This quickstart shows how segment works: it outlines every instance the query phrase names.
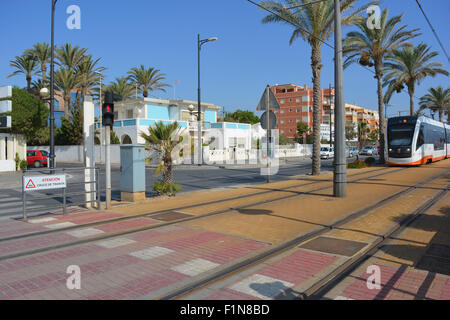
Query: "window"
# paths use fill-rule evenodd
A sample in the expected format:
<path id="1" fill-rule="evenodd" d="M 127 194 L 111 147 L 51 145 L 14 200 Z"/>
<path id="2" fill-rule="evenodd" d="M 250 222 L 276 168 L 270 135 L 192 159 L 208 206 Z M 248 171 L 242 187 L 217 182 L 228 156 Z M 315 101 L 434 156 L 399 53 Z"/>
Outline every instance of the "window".
<path id="1" fill-rule="evenodd" d="M 309 102 L 310 100 L 309 101 L 309 96 L 303 96 L 302 99 L 303 102 Z"/>
<path id="2" fill-rule="evenodd" d="M 285 132 L 285 130 L 281 130 L 281 133 L 284 134 Z"/>
<path id="3" fill-rule="evenodd" d="M 292 123 L 294 121 L 291 119 L 290 118 L 289 123 Z"/>
<path id="4" fill-rule="evenodd" d="M 302 107 L 302 111 L 304 112 L 308 112 L 308 110 L 309 110 L 307 106 L 303 106 L 305 107 Z"/>
<path id="5" fill-rule="evenodd" d="M 290 97 L 289 102 L 292 102 L 292 99 Z"/>
<path id="6" fill-rule="evenodd" d="M 127 112 L 127 119 L 132 119 L 133 117 L 133 109 L 128 109 Z"/>
<path id="7" fill-rule="evenodd" d="M 301 99 L 300 98 L 296 98 L 296 102 L 299 103 L 301 102 Z"/>
<path id="8" fill-rule="evenodd" d="M 307 117 L 303 117 L 302 120 L 303 122 L 308 123 L 309 122 L 309 118 Z"/>
<path id="9" fill-rule="evenodd" d="M 296 110 L 297 113 L 300 113 L 301 111 L 300 107 L 299 109 L 298 107 Z"/>
<path id="10" fill-rule="evenodd" d="M 296 119 L 296 123 L 300 123 L 302 121 L 300 119 Z"/>
<path id="11" fill-rule="evenodd" d="M 285 122 L 285 120 L 281 120 L 281 124 L 284 124 Z"/>
<path id="12" fill-rule="evenodd" d="M 292 129 L 289 129 L 289 132 L 292 132 Z"/>
<path id="13" fill-rule="evenodd" d="M 289 112 L 292 112 L 294 110 L 291 108 L 290 107 Z"/>
<path id="14" fill-rule="evenodd" d="M 119 113 L 117 112 L 119 111 L 115 111 L 114 114 L 114 120 L 118 120 Z"/>
<path id="15" fill-rule="evenodd" d="M 417 145 L 416 150 L 418 150 L 424 143 L 425 142 L 424 137 L 424 128 L 425 130 L 423 123 L 420 127 L 420 129 L 417 141 Z"/>
<path id="16" fill-rule="evenodd" d="M 284 104 L 285 102 L 284 98 L 283 100 L 282 98 L 280 101 L 280 104 Z"/>
<path id="17" fill-rule="evenodd" d="M 286 113 L 284 112 L 286 111 L 282 109 L 280 112 L 282 114 Z"/>
<path id="18" fill-rule="evenodd" d="M 35 151 L 28 151 L 27 153 L 27 157 L 32 157 L 36 155 Z"/>

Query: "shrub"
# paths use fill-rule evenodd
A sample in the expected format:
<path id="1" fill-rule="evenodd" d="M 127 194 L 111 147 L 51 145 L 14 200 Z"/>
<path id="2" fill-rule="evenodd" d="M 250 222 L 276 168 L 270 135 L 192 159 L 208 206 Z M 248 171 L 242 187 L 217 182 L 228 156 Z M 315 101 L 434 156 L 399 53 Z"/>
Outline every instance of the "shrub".
<path id="1" fill-rule="evenodd" d="M 367 167 L 366 163 L 360 160 L 356 160 L 356 161 L 352 163 L 348 163 L 347 166 L 347 168 L 356 169 L 366 168 Z"/>
<path id="2" fill-rule="evenodd" d="M 28 166 L 28 162 L 26 160 L 22 160 L 20 163 L 20 169 L 22 170 L 26 170 Z"/>
<path id="3" fill-rule="evenodd" d="M 371 166 L 375 164 L 376 161 L 375 158 L 371 157 L 369 157 L 364 160 L 366 161 L 364 161 L 367 166 Z"/>
<path id="4" fill-rule="evenodd" d="M 17 154 L 16 152 L 14 160 L 15 162 L 15 166 L 16 170 L 18 170 L 20 165 L 20 161 L 21 162 L 18 152 Z"/>
<path id="5" fill-rule="evenodd" d="M 164 184 L 163 181 L 159 180 L 157 181 L 156 181 L 153 187 L 153 190 L 159 194 L 157 195 L 165 194 L 169 194 L 169 196 L 174 196 L 176 193 L 177 192 L 181 190 L 181 186 L 180 188 L 179 184 Z"/>

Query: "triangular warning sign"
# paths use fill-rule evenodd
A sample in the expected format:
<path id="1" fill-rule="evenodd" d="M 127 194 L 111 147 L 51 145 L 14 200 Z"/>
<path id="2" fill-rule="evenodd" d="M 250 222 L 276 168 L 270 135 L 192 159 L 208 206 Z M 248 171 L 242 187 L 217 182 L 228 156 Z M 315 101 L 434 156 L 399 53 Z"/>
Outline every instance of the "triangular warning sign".
<path id="1" fill-rule="evenodd" d="M 265 111 L 267 108 L 267 93 L 269 96 L 269 109 L 280 109 L 280 106 L 274 94 L 270 88 L 270 86 L 266 86 L 270 89 L 268 91 L 267 88 L 266 88 L 256 109 L 258 111 Z"/>
<path id="2" fill-rule="evenodd" d="M 30 179 L 25 188 L 28 189 L 35 189 L 36 187 L 31 179 Z"/>

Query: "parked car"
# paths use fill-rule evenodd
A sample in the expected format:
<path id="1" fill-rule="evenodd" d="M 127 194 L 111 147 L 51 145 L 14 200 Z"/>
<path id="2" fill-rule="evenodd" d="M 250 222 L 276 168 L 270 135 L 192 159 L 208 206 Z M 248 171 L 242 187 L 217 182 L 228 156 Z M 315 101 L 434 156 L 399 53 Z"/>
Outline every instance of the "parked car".
<path id="1" fill-rule="evenodd" d="M 48 153 L 46 151 L 36 150 L 27 150 L 27 158 L 28 166 L 33 166 L 36 168 L 38 168 L 42 166 L 47 166 Z"/>
<path id="2" fill-rule="evenodd" d="M 376 146 L 365 146 L 360 153 L 362 155 L 366 155 L 373 156 L 378 154 L 378 151 Z"/>
<path id="3" fill-rule="evenodd" d="M 358 155 L 359 153 L 359 151 L 357 147 L 350 147 L 349 152 L 349 157 L 354 157 Z"/>
<path id="4" fill-rule="evenodd" d="M 320 151 L 320 155 L 321 159 L 326 159 L 333 158 L 334 156 L 334 148 L 326 147 L 321 147 Z"/>

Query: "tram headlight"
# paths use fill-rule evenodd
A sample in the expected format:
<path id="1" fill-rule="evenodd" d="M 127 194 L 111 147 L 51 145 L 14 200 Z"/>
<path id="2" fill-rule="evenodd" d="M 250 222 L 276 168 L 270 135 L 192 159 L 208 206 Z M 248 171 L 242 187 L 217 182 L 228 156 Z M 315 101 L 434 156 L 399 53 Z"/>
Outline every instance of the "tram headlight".
<path id="1" fill-rule="evenodd" d="M 411 151 L 411 148 L 407 148 L 406 151 L 409 152 Z"/>
<path id="2" fill-rule="evenodd" d="M 389 152 L 392 152 L 394 150 L 391 148 L 389 148 Z"/>

